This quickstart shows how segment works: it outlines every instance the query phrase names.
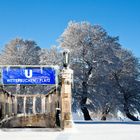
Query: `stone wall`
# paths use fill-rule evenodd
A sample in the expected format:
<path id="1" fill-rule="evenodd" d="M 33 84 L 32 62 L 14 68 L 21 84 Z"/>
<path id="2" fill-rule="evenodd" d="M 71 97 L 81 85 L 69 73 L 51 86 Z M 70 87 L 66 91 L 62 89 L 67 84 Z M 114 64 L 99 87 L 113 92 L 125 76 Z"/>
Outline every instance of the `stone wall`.
<path id="1" fill-rule="evenodd" d="M 9 118 L 8 122 L 7 120 L 3 121 L 3 123 L 1 125 L 2 128 L 54 128 L 56 127 L 55 120 L 55 114 L 35 114 L 37 115 L 23 116 L 18 116 L 17 118 L 17 116 L 10 118 Z"/>

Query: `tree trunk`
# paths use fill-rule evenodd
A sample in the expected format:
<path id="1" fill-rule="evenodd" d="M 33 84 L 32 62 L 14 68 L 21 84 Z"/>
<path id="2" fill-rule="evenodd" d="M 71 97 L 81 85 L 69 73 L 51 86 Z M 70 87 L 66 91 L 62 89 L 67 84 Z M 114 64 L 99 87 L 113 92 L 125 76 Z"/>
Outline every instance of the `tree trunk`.
<path id="1" fill-rule="evenodd" d="M 88 107 L 85 107 L 87 99 L 87 97 L 86 97 L 82 99 L 81 102 L 81 110 L 84 116 L 84 120 L 92 120 L 89 114 L 89 112 L 87 108 Z"/>
<path id="2" fill-rule="evenodd" d="M 87 120 L 92 120 L 90 116 L 89 112 L 86 106 L 87 97 L 88 91 L 88 86 L 87 82 L 93 68 L 88 61 L 85 60 L 86 49 L 84 47 L 83 43 L 81 42 L 83 46 L 83 50 L 82 55 L 84 63 L 86 61 L 86 63 L 90 66 L 89 70 L 85 70 L 85 68 L 83 65 L 83 73 L 84 79 L 82 83 L 83 95 L 80 103 L 81 107 L 81 110 L 84 116 L 84 119 Z"/>
<path id="3" fill-rule="evenodd" d="M 2 118 L 2 105 L 0 103 L 0 121 Z"/>
<path id="4" fill-rule="evenodd" d="M 80 103 L 81 107 L 81 110 L 84 116 L 84 119 L 87 120 L 92 120 L 90 116 L 89 112 L 86 106 L 87 96 L 87 85 L 88 87 L 87 82 L 83 81 L 82 85 L 83 91 L 83 95 Z"/>
<path id="5" fill-rule="evenodd" d="M 103 114 L 102 118 L 101 119 L 101 120 L 106 121 L 106 118 L 107 114 Z"/>
<path id="6" fill-rule="evenodd" d="M 135 117 L 135 116 L 131 114 L 126 103 L 124 105 L 124 111 L 126 115 L 130 120 L 135 121 L 139 121 L 139 119 Z"/>
<path id="7" fill-rule="evenodd" d="M 133 121 L 139 121 L 139 119 L 134 116 L 135 115 L 130 114 L 130 112 L 126 112 L 126 116 Z"/>
<path id="8" fill-rule="evenodd" d="M 106 107 L 103 112 L 102 115 L 101 120 L 104 120 L 105 121 L 107 116 L 110 111 L 110 107 Z"/>
<path id="9" fill-rule="evenodd" d="M 123 88 L 120 84 L 119 80 L 117 75 L 115 74 L 114 76 L 116 81 L 121 93 L 123 93 L 124 99 L 124 111 L 127 117 L 133 121 L 139 121 L 139 119 L 135 117 L 135 116 L 130 113 L 128 105 L 128 99 L 127 94 Z"/>
<path id="10" fill-rule="evenodd" d="M 82 86 L 83 90 L 83 96 L 80 103 L 81 107 L 81 110 L 84 116 L 84 119 L 87 120 L 92 120 L 90 116 L 89 112 L 86 106 L 87 96 L 87 84 L 88 83 L 84 82 L 82 84 L 83 88 Z"/>
<path id="11" fill-rule="evenodd" d="M 82 108 L 81 109 L 83 113 L 85 121 L 86 120 L 92 120 L 89 114 L 89 112 L 86 107 L 84 107 Z"/>

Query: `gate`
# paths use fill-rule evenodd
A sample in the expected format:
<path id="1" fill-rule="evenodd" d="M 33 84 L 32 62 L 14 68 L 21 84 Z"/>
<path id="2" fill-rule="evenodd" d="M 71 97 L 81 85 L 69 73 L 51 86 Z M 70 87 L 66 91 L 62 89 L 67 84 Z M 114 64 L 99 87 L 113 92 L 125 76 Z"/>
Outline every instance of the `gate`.
<path id="1" fill-rule="evenodd" d="M 59 127 L 63 129 L 72 127 L 72 123 L 71 102 L 71 92 L 73 72 L 68 65 L 68 56 L 70 52 L 66 51 L 62 54 L 64 55 L 63 69 L 60 71 L 59 67 L 53 66 L 24 66 L 1 66 L 2 70 L 2 78 L 0 92 L 0 109 L 1 117 L 0 126 L 9 128 L 18 127 L 41 127 L 45 128 L 47 127 L 52 128 Z M 16 88 L 16 93 L 14 94 L 4 88 L 9 86 L 12 86 Z M 39 91 L 40 87 L 44 87 L 44 90 L 34 94 L 31 94 L 31 92 L 28 88 L 32 89 L 32 87 L 36 87 L 33 92 Z M 48 85 L 52 87 L 49 89 L 45 89 Z"/>

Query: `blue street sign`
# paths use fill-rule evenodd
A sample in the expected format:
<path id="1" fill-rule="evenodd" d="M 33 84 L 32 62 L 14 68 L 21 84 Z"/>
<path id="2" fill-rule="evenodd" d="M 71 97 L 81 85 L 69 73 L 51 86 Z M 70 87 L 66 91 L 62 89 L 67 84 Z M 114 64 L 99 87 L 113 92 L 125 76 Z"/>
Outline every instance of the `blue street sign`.
<path id="1" fill-rule="evenodd" d="M 5 84 L 9 84 L 13 85 L 14 84 L 29 85 L 34 84 L 34 85 L 39 84 L 46 84 L 48 85 L 52 84 L 56 84 L 56 70 L 54 68 L 48 67 L 24 67 L 26 68 L 20 67 L 3 67 L 2 70 L 2 83 Z"/>

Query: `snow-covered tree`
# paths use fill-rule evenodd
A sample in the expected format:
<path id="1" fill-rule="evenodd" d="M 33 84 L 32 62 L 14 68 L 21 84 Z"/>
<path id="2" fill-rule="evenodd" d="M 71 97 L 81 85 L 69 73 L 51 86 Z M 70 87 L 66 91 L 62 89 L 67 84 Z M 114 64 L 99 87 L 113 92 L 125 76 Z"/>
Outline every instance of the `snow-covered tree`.
<path id="1" fill-rule="evenodd" d="M 117 95 L 119 98 L 119 95 L 121 95 L 119 100 L 122 102 L 123 107 L 118 109 L 121 110 L 123 109 L 123 111 L 128 118 L 134 121 L 138 121 L 138 117 L 137 119 L 133 114 L 135 114 L 137 111 L 140 112 L 139 108 L 140 102 L 140 84 L 139 80 L 140 72 L 138 59 L 134 57 L 132 53 L 128 51 L 125 50 L 117 52 L 117 55 L 119 59 L 119 64 L 116 69 L 112 71 L 112 82 L 119 91 Z"/>
<path id="2" fill-rule="evenodd" d="M 62 64 L 62 55 L 59 49 L 57 48 L 59 47 L 53 46 L 52 47 L 48 49 L 49 48 L 43 49 L 41 51 L 40 60 L 40 64 L 45 65 L 57 65 L 61 66 Z"/>
<path id="3" fill-rule="evenodd" d="M 6 45 L 5 46 L 4 50 L 3 51 L 0 56 L 0 64 L 3 65 L 38 65 L 40 61 L 40 50 L 41 50 L 34 41 L 29 40 L 25 40 L 25 41 L 22 39 L 16 38 Z"/>
<path id="4" fill-rule="evenodd" d="M 126 112 L 126 104 L 128 104 L 125 98 L 125 94 L 122 90 L 118 82 L 118 80 L 116 77 L 116 73 L 122 70 L 121 75 L 127 79 L 130 79 L 130 77 L 134 77 L 131 79 L 135 80 L 139 74 L 138 69 L 138 65 L 137 60 L 131 53 L 126 50 L 121 48 L 121 46 L 118 42 L 118 37 L 113 37 L 109 36 L 105 30 L 101 26 L 97 25 L 91 25 L 90 23 L 84 22 L 78 23 L 74 22 L 70 22 L 68 26 L 64 32 L 59 39 L 60 45 L 63 48 L 68 48 L 71 52 L 71 65 L 74 70 L 74 90 L 73 94 L 74 100 L 74 108 L 80 107 L 84 115 L 85 120 L 90 120 L 91 118 L 88 109 L 96 111 L 101 110 L 103 115 L 101 119 L 105 120 L 108 113 L 111 112 L 115 113 L 116 110 L 123 108 L 122 112 L 125 112 L 126 116 L 131 119 L 129 110 Z M 128 83 L 126 86 L 131 87 L 130 83 L 121 78 L 124 83 Z M 118 79 L 121 77 L 117 75 Z M 129 112 L 129 116 L 128 113 Z"/>

